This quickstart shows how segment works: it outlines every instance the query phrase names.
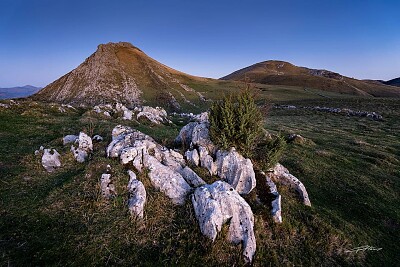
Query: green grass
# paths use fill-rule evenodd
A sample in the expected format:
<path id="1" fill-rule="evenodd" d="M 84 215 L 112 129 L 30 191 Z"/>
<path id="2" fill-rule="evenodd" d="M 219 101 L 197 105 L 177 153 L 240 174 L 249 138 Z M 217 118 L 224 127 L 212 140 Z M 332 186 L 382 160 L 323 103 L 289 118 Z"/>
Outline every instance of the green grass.
<path id="1" fill-rule="evenodd" d="M 224 238 L 225 227 L 214 243 L 201 235 L 190 200 L 184 206 L 174 206 L 164 195 L 153 188 L 145 175 L 139 175 L 139 179 L 144 183 L 148 196 L 143 223 L 130 218 L 126 205 L 127 197 L 126 185 L 129 179 L 125 168 L 118 161 L 105 157 L 105 147 L 111 139 L 111 129 L 118 124 L 130 125 L 156 138 L 158 142 L 170 146 L 182 125 L 158 126 L 145 125 L 114 119 L 110 120 L 89 114 L 82 110 L 65 114 L 41 104 L 28 103 L 10 110 L 0 109 L 0 265 L 23 266 L 61 265 L 72 266 L 102 265 L 143 266 L 176 265 L 187 266 L 244 265 L 240 247 L 229 244 Z M 394 266 L 399 263 L 400 187 L 400 101 L 388 99 L 330 98 L 317 97 L 317 99 L 282 101 L 283 94 L 273 100 L 276 104 L 292 104 L 302 106 L 348 107 L 355 109 L 380 112 L 384 117 L 383 122 L 306 110 L 271 110 L 266 122 L 266 128 L 275 133 L 297 133 L 311 141 L 304 144 L 289 144 L 281 162 L 306 185 L 313 206 L 309 208 L 302 205 L 294 193 L 283 187 L 279 187 L 283 202 L 283 221 L 281 225 L 274 224 L 269 215 L 269 208 L 258 204 L 249 198 L 255 217 L 255 229 L 257 247 L 254 266 L 298 265 L 311 266 L 353 265 L 364 266 Z M 85 129 L 106 137 L 104 142 L 95 144 L 93 155 L 88 163 L 80 164 L 74 161 L 68 147 L 62 147 L 61 137 L 67 134 L 75 134 Z M 53 173 L 47 174 L 33 153 L 40 145 L 56 148 L 62 155 L 63 168 Z M 117 195 L 111 202 L 101 199 L 99 184 L 100 177 L 108 164 L 112 165 L 112 178 L 117 189 Z M 374 246 L 383 250 L 346 253 L 345 250 L 365 245 Z M 200 174 L 207 176 L 202 169 L 194 169 Z M 211 183 L 216 177 L 205 177 Z"/>

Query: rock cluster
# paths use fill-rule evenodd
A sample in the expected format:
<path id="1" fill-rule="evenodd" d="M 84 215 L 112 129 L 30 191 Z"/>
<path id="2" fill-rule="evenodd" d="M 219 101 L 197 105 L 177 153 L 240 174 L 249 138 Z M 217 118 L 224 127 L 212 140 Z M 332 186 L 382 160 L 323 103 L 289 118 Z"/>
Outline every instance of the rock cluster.
<path id="1" fill-rule="evenodd" d="M 175 144 L 181 144 L 185 147 L 190 148 L 185 153 L 188 161 L 194 165 L 203 167 L 207 169 L 211 175 L 217 175 L 223 180 L 227 182 L 237 190 L 241 194 L 249 194 L 256 185 L 256 181 L 252 163 L 250 159 L 246 159 L 233 148 L 228 151 L 221 150 L 217 150 L 215 145 L 211 141 L 209 137 L 209 125 L 207 120 L 199 122 L 192 122 L 183 127 L 175 140 Z"/>
<path id="2" fill-rule="evenodd" d="M 153 186 L 165 194 L 176 204 L 184 204 L 187 195 L 191 189 L 189 183 L 198 185 L 203 184 L 202 179 L 186 165 L 183 156 L 179 153 L 173 150 L 164 147 L 155 142 L 153 138 L 129 127 L 119 125 L 113 129 L 112 134 L 113 139 L 107 149 L 107 153 L 108 157 L 119 157 L 123 164 L 132 164 L 137 170 L 141 172 L 145 169 L 149 171 L 148 175 Z"/>
<path id="3" fill-rule="evenodd" d="M 279 106 L 274 106 L 275 108 L 288 109 L 304 109 L 323 112 L 334 113 L 346 116 L 366 117 L 375 120 L 379 121 L 383 120 L 383 119 L 382 115 L 378 114 L 377 112 L 357 111 L 347 108 L 335 108 L 329 107 L 309 106 L 297 107 L 293 105 L 277 105 Z"/>
<path id="4" fill-rule="evenodd" d="M 108 117 L 112 117 L 114 114 L 118 114 L 122 119 L 127 120 L 141 119 L 145 119 L 152 123 L 156 124 L 165 123 L 170 123 L 167 112 L 161 107 L 157 107 L 155 108 L 148 106 L 135 107 L 134 109 L 130 109 L 120 103 L 116 103 L 114 106 L 110 104 L 103 104 L 97 105 L 93 107 L 93 111 Z"/>

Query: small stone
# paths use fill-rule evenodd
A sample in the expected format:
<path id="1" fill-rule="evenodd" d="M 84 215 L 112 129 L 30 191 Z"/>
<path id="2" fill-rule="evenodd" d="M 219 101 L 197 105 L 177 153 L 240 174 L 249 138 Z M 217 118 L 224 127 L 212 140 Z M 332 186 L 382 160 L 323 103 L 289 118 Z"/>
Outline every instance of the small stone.
<path id="1" fill-rule="evenodd" d="M 60 154 L 54 149 L 44 149 L 44 152 L 42 158 L 42 165 L 46 170 L 48 172 L 53 172 L 56 168 L 61 167 L 61 163 L 59 158 L 60 156 Z"/>

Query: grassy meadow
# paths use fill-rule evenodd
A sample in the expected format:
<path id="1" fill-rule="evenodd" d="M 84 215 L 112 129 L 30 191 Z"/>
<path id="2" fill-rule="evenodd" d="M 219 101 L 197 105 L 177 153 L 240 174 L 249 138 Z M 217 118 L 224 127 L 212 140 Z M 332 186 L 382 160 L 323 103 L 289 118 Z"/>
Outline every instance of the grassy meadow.
<path id="1" fill-rule="evenodd" d="M 136 221 L 130 218 L 126 204 L 128 198 L 126 187 L 129 179 L 126 168 L 116 160 L 105 158 L 105 148 L 111 139 L 111 130 L 118 124 L 129 125 L 151 136 L 168 147 L 186 121 L 174 117 L 174 125 L 153 126 L 124 121 L 116 118 L 108 119 L 81 109 L 60 113 L 57 107 L 28 101 L 8 109 L 0 108 L 0 266 L 102 266 L 107 265 L 130 266 L 244 266 L 241 247 L 229 244 L 224 237 L 226 226 L 213 243 L 201 234 L 189 198 L 184 206 L 175 206 L 164 195 L 153 188 L 145 173 L 138 176 L 147 189 L 147 199 L 144 221 Z M 253 266 L 397 266 L 400 261 L 400 197 L 400 100 L 388 99 L 349 98 L 335 96 L 321 97 L 319 92 L 296 89 L 299 93 L 286 100 L 287 91 L 265 86 L 261 92 L 271 103 L 307 106 L 347 107 L 352 109 L 379 112 L 385 120 L 381 121 L 301 109 L 292 110 L 271 109 L 264 124 L 269 132 L 282 134 L 297 133 L 307 139 L 305 143 L 289 143 L 281 162 L 306 185 L 312 204 L 311 208 L 303 206 L 294 193 L 284 187 L 278 187 L 282 196 L 283 224 L 275 224 L 269 214 L 269 207 L 260 205 L 249 199 L 255 216 L 255 230 L 257 249 Z M 62 146 L 62 136 L 69 134 L 78 134 L 79 130 L 104 136 L 105 142 L 95 143 L 93 154 L 88 162 L 83 164 L 75 162 L 68 148 Z M 41 145 L 54 148 L 62 155 L 62 168 L 49 174 L 41 167 L 41 159 L 33 154 Z M 112 165 L 112 176 L 118 195 L 111 201 L 102 200 L 100 189 L 100 177 L 108 164 Z M 377 249 L 354 252 L 348 250 L 367 245 Z"/>

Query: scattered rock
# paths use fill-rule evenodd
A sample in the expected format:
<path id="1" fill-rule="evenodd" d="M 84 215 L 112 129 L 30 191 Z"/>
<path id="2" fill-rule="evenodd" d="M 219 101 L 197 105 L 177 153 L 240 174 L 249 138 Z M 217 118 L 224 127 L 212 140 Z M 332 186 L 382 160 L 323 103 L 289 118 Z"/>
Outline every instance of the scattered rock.
<path id="1" fill-rule="evenodd" d="M 229 221 L 228 240 L 235 244 L 243 243 L 243 254 L 247 262 L 251 262 L 256 250 L 256 242 L 253 229 L 254 225 L 254 219 L 252 211 L 250 207 L 234 188 L 225 182 L 221 181 L 217 181 L 210 185 L 204 185 L 197 188 L 192 196 L 192 202 L 199 225 L 202 233 L 214 241 L 219 231 L 221 231 L 222 225 Z"/>
<path id="2" fill-rule="evenodd" d="M 218 166 L 217 165 L 214 161 L 213 157 L 209 155 L 209 153 L 207 149 L 201 146 L 199 148 L 199 154 L 201 167 L 205 168 L 209 171 L 210 175 L 217 175 Z"/>
<path id="3" fill-rule="evenodd" d="M 103 137 L 99 135 L 95 135 L 92 137 L 92 141 L 100 142 L 103 141 Z"/>
<path id="4" fill-rule="evenodd" d="M 85 162 L 88 157 L 89 153 L 92 152 L 93 148 L 92 139 L 86 134 L 82 132 L 81 131 L 77 140 L 78 144 L 78 148 L 75 148 L 73 144 L 71 147 L 71 152 L 73 153 L 76 160 L 81 163 Z"/>
<path id="5" fill-rule="evenodd" d="M 366 117 L 375 120 L 379 121 L 383 120 L 383 116 L 375 112 L 360 111 L 356 111 L 348 108 L 335 108 L 329 107 L 309 106 L 299 107 L 288 105 L 277 105 L 279 106 L 274 106 L 275 108 L 288 109 L 298 109 L 298 108 L 311 110 L 316 111 L 332 113 L 334 113 L 346 116 Z"/>
<path id="6" fill-rule="evenodd" d="M 138 180 L 137 181 L 136 175 L 133 171 L 129 170 L 128 169 L 128 173 L 130 177 L 130 179 L 127 187 L 129 196 L 128 201 L 128 208 L 130 212 L 131 216 L 133 216 L 139 218 L 143 218 L 144 208 L 144 206 L 146 202 L 146 193 L 145 188 L 142 182 Z"/>
<path id="7" fill-rule="evenodd" d="M 289 134 L 288 138 L 287 136 L 287 141 L 290 142 L 297 144 L 302 144 L 306 143 L 306 139 L 302 136 L 298 134 Z"/>
<path id="8" fill-rule="evenodd" d="M 63 137 L 63 145 L 69 144 L 70 143 L 74 143 L 78 138 L 78 136 L 74 135 L 67 135 Z"/>
<path id="9" fill-rule="evenodd" d="M 277 163 L 274 168 L 270 170 L 267 174 L 270 178 L 276 182 L 289 186 L 295 190 L 297 192 L 298 192 L 305 206 L 311 206 L 311 203 L 309 199 L 308 194 L 305 187 L 296 177 L 289 173 L 289 172 L 285 167 L 278 163 Z"/>
<path id="10" fill-rule="evenodd" d="M 271 215 L 275 223 L 282 223 L 282 219 L 281 200 L 281 196 L 278 191 L 276 185 L 270 178 L 270 177 L 260 170 L 257 174 L 261 176 L 264 183 L 266 187 L 267 192 L 263 192 L 263 193 L 267 193 L 269 194 L 268 201 L 272 201 L 269 203 L 271 206 Z M 261 187 L 257 189 L 264 189 L 264 186 L 259 186 Z M 265 201 L 265 197 L 263 200 Z"/>
<path id="11" fill-rule="evenodd" d="M 54 149 L 44 149 L 44 152 L 42 158 L 42 165 L 46 170 L 48 172 L 53 172 L 56 168 L 61 167 L 61 163 L 59 158 L 60 156 L 60 154 Z"/>
<path id="12" fill-rule="evenodd" d="M 101 190 L 103 198 L 104 198 L 108 200 L 115 196 L 116 192 L 115 191 L 115 187 L 112 183 L 111 178 L 111 174 L 102 174 L 101 179 Z"/>

